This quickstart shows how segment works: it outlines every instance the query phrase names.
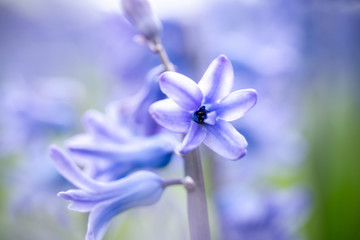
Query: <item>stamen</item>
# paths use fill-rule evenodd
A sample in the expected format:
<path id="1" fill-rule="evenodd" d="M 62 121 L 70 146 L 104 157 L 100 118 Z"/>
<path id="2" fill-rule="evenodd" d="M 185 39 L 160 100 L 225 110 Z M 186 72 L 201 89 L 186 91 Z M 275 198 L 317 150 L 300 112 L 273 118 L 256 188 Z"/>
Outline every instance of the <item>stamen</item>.
<path id="1" fill-rule="evenodd" d="M 206 110 L 205 107 L 206 106 L 201 106 L 193 115 L 192 119 L 197 123 L 199 124 L 203 124 L 206 118 L 207 118 L 207 113 L 210 112 Z"/>

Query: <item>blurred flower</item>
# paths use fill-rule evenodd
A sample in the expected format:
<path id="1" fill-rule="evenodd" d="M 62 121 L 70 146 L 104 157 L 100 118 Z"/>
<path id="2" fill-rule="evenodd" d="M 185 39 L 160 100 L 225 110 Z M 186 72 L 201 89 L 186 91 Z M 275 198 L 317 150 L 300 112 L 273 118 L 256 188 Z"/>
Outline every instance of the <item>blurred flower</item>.
<path id="1" fill-rule="evenodd" d="M 175 139 L 167 134 L 159 134 L 147 137 L 132 138 L 123 143 L 106 140 L 97 139 L 85 134 L 76 136 L 67 141 L 67 146 L 69 150 L 79 163 L 82 164 L 93 178 L 104 180 L 111 180 L 120 178 L 135 170 L 145 168 L 160 168 L 166 166 L 171 159 Z"/>
<path id="2" fill-rule="evenodd" d="M 71 201 L 69 209 L 81 212 L 90 212 L 86 237 L 87 240 L 98 240 L 102 238 L 111 219 L 118 214 L 128 209 L 140 206 L 151 205 L 158 201 L 162 194 L 165 185 L 162 179 L 157 175 L 151 172 L 145 171 L 140 171 L 119 180 L 110 182 L 102 182 L 96 181 L 84 175 L 78 167 L 56 147 L 51 147 L 51 156 L 57 169 L 62 175 L 76 186 L 80 188 L 58 193 L 58 196 Z"/>
<path id="3" fill-rule="evenodd" d="M 299 229 L 308 216 L 311 205 L 311 201 L 309 192 L 300 188 L 295 188 L 284 190 L 272 190 L 268 189 L 265 191 L 247 187 L 242 187 L 237 185 L 236 188 L 232 187 L 228 187 L 221 190 L 217 193 L 216 202 L 218 209 L 222 226 L 223 240 L 236 240 L 240 239 L 253 240 L 286 240 L 299 239 Z"/>
<path id="4" fill-rule="evenodd" d="M 27 153 L 25 161 L 22 161 L 17 168 L 7 170 L 2 177 L 7 187 L 12 189 L 9 193 L 10 198 L 9 205 L 15 220 L 18 221 L 22 214 L 28 216 L 37 212 L 45 216 L 49 215 L 55 218 L 59 222 L 65 223 L 68 219 L 67 213 L 63 211 L 63 205 L 56 197 L 56 193 L 65 188 L 73 187 L 72 185 L 57 172 L 51 164 L 48 158 L 44 156 L 44 150 L 42 145 L 40 148 L 32 149 L 30 153 Z M 36 194 L 34 194 L 34 189 L 36 189 Z"/>
<path id="5" fill-rule="evenodd" d="M 166 98 L 166 96 L 161 90 L 159 86 L 159 76 L 163 71 L 163 66 L 161 65 L 150 70 L 147 75 L 146 80 L 143 87 L 132 97 L 127 98 L 119 102 L 119 111 L 120 117 L 126 126 L 130 128 L 134 134 L 143 136 L 147 136 L 159 133 L 162 127 L 158 125 L 150 115 L 148 111 L 150 105 L 156 101 Z"/>
<path id="6" fill-rule="evenodd" d="M 84 117 L 84 123 L 87 133 L 76 136 L 67 141 L 67 146 L 78 162 L 82 164 L 93 178 L 105 180 L 110 180 L 117 179 L 124 176 L 132 171 L 142 168 L 158 168 L 166 166 L 169 162 L 171 158 L 175 144 L 175 138 L 169 134 L 160 132 L 161 128 L 150 116 L 148 112 L 148 108 L 153 102 L 166 97 L 160 90 L 157 79 L 160 68 L 155 68 L 149 75 L 148 80 L 143 88 L 135 96 L 116 102 L 110 104 L 107 108 L 105 114 L 92 110 L 88 111 Z"/>
<path id="7" fill-rule="evenodd" d="M 75 82 L 64 78 L 41 79 L 30 81 L 20 78 L 11 78 L 11 81 L 4 82 L 0 92 L 2 100 L 0 106 L 3 114 L 0 119 L 0 129 L 2 132 L 2 137 L 0 141 L 1 152 L 4 153 L 13 151 L 46 142 L 46 146 L 50 136 L 56 133 L 63 133 L 75 129 L 75 124 L 76 112 L 73 104 L 77 102 L 81 99 L 82 91 L 82 86 Z"/>
<path id="8" fill-rule="evenodd" d="M 179 133 L 187 133 L 179 150 L 180 153 L 184 154 L 198 147 L 203 141 L 210 148 L 219 154 L 230 159 L 238 159 L 246 154 L 247 143 L 245 139 L 228 121 L 232 121 L 241 117 L 254 106 L 257 100 L 257 96 L 256 91 L 252 89 L 240 90 L 230 93 L 233 83 L 233 70 L 230 61 L 224 56 L 220 56 L 212 62 L 204 74 L 198 85 L 186 76 L 173 72 L 166 72 L 160 76 L 160 86 L 163 92 L 171 98 L 159 101 L 150 106 L 150 113 L 159 124 L 172 131 Z"/>
<path id="9" fill-rule="evenodd" d="M 211 56 L 220 52 L 225 53 L 232 60 L 235 72 L 245 70 L 251 70 L 243 74 L 245 78 L 249 77 L 249 73 L 253 77 L 267 77 L 267 79 L 260 79 L 267 81 L 272 77 L 276 79 L 301 67 L 300 59 L 303 48 L 301 41 L 303 37 L 302 23 L 304 12 L 301 11 L 303 3 L 296 1 L 277 0 L 275 1 L 247 1 L 226 0 L 219 2 L 214 1 L 212 4 L 207 4 L 204 12 L 206 21 L 201 24 L 201 30 L 204 31 L 202 43 L 205 45 L 203 53 Z M 253 76 L 254 72 L 257 76 Z"/>
<path id="10" fill-rule="evenodd" d="M 160 34 L 162 27 L 161 22 L 153 12 L 150 3 L 146 0 L 122 0 L 122 5 L 125 12 L 130 21 L 135 25 L 142 36 L 146 38 L 146 39 L 155 43 L 160 36 Z"/>

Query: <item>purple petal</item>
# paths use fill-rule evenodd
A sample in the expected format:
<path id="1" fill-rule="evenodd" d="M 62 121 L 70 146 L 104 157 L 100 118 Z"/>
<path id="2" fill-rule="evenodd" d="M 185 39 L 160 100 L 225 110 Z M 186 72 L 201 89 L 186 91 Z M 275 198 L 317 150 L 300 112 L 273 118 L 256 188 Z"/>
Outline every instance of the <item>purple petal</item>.
<path id="1" fill-rule="evenodd" d="M 139 190 L 140 189 L 137 185 L 142 185 L 146 182 L 148 188 L 152 187 L 154 188 L 157 186 L 162 186 L 162 179 L 157 175 L 151 172 L 147 171 L 139 171 L 135 173 L 123 178 L 116 181 L 112 181 L 107 183 L 98 191 L 94 193 L 88 192 L 82 189 L 74 189 L 63 192 L 58 193 L 58 196 L 71 201 L 71 203 L 68 207 L 69 209 L 81 212 L 87 212 L 91 210 L 96 204 L 112 199 L 117 198 L 120 196 L 124 196 L 129 193 L 131 193 L 135 189 Z"/>
<path id="2" fill-rule="evenodd" d="M 128 143 L 121 144 L 103 141 L 96 141 L 82 137 L 73 138 L 67 142 L 67 146 L 72 155 L 76 157 L 76 161 L 86 167 L 87 171 L 92 178 L 103 181 L 107 181 L 120 178 L 130 172 L 139 168 L 160 168 L 165 166 L 170 162 L 175 145 L 178 145 L 178 140 L 170 133 L 162 133 L 146 137 L 141 137 L 130 139 Z"/>
<path id="3" fill-rule="evenodd" d="M 67 142 L 67 147 L 71 153 L 88 157 L 89 161 L 94 158 L 100 158 L 104 160 L 109 160 L 114 163 L 118 162 L 122 162 L 125 164 L 136 164 L 145 161 L 150 161 L 153 159 L 159 158 L 172 152 L 177 141 L 174 137 L 168 134 L 158 134 L 150 137 L 142 138 L 144 137 L 135 138 L 131 139 L 128 143 L 120 144 L 102 141 L 82 141 L 86 138 L 73 138 Z"/>
<path id="4" fill-rule="evenodd" d="M 191 123 L 189 131 L 186 135 L 178 151 L 182 154 L 185 154 L 193 150 L 199 146 L 203 141 L 205 138 L 207 134 L 206 130 L 204 126 L 200 125 L 193 121 L 191 121 Z"/>
<path id="5" fill-rule="evenodd" d="M 56 146 L 52 146 L 50 150 L 51 152 L 50 154 L 55 166 L 60 173 L 68 180 L 76 186 L 80 188 L 85 189 L 92 192 L 93 191 L 97 191 L 103 187 L 103 185 L 102 184 L 91 179 L 82 173 L 79 167 L 62 153 Z"/>
<path id="6" fill-rule="evenodd" d="M 105 118 L 103 114 L 97 111 L 93 110 L 89 110 L 84 114 L 83 119 L 83 124 L 87 132 L 94 135 L 99 136 L 103 136 L 107 137 L 109 133 L 108 133 L 105 122 Z"/>
<path id="7" fill-rule="evenodd" d="M 191 115 L 189 112 L 185 111 L 180 107 L 171 99 L 165 99 L 167 100 L 162 100 L 154 103 L 150 106 L 149 111 L 151 115 L 155 120 L 158 124 L 171 131 L 179 133 L 186 133 L 190 126 L 191 119 Z"/>
<path id="8" fill-rule="evenodd" d="M 112 199 L 101 203 L 95 206 L 90 213 L 88 221 L 86 240 L 100 240 L 102 239 L 109 224 L 111 219 L 120 213 L 134 206 L 130 201 L 126 201 L 123 196 L 118 198 Z"/>
<path id="9" fill-rule="evenodd" d="M 214 125 L 216 123 L 217 113 L 214 111 L 212 111 L 208 113 L 207 116 L 207 117 L 204 122 L 207 124 Z"/>
<path id="10" fill-rule="evenodd" d="M 116 198 L 100 203 L 93 208 L 89 216 L 88 225 L 88 229 L 86 237 L 87 240 L 101 240 L 111 219 L 118 214 L 128 209 L 139 206 L 144 206 L 153 204 L 159 200 L 162 194 L 163 190 L 163 183 L 161 179 L 156 175 L 152 173 L 148 172 L 143 172 L 137 176 L 142 178 L 142 181 L 135 184 L 120 196 Z M 153 176 L 149 175 L 152 174 Z"/>
<path id="11" fill-rule="evenodd" d="M 233 92 L 218 103 L 210 107 L 209 111 L 216 111 L 218 117 L 226 121 L 232 121 L 237 119 L 243 116 L 247 112 L 256 104 L 257 100 L 257 92 L 253 89 L 246 89 Z"/>
<path id="12" fill-rule="evenodd" d="M 161 90 L 170 98 L 177 104 L 185 110 L 191 111 L 196 110 L 200 107 L 203 99 L 203 95 L 200 89 L 194 81 L 187 77 L 181 74 L 174 72 L 164 72 L 160 77 L 160 82 L 159 80 Z"/>
<path id="13" fill-rule="evenodd" d="M 69 206 L 68 205 L 68 209 L 80 212 L 88 212 L 100 201 L 98 200 L 93 199 L 92 195 L 88 193 L 81 189 L 72 189 L 74 190 L 69 190 L 65 192 L 60 192 L 56 195 L 66 200 L 70 200 L 71 202 Z"/>
<path id="14" fill-rule="evenodd" d="M 242 157 L 246 154 L 246 150 L 247 144 L 246 139 L 229 123 L 223 120 L 219 119 L 215 125 L 206 125 L 206 130 L 207 128 L 208 133 L 204 141 L 204 145 L 205 144 L 214 151 L 226 158 L 236 160 Z"/>
<path id="15" fill-rule="evenodd" d="M 205 99 L 204 104 L 214 103 L 219 101 L 228 95 L 232 89 L 234 76 L 233 69 L 230 61 L 225 56 L 221 55 L 213 61 L 205 72 L 202 78 L 198 84 L 203 94 Z"/>
<path id="16" fill-rule="evenodd" d="M 83 123 L 85 127 L 87 132 L 94 136 L 98 138 L 107 139 L 109 139 L 120 142 L 124 142 L 130 135 L 127 130 L 122 128 L 118 125 L 116 126 L 100 112 L 94 110 L 90 110 L 85 113 L 85 114 L 83 118 Z"/>

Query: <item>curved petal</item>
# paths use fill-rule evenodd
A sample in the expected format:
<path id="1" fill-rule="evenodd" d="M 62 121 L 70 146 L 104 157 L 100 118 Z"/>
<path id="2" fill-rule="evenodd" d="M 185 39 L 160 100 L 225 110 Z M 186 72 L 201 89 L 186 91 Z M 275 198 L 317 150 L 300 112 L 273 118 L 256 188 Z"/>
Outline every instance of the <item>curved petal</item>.
<path id="1" fill-rule="evenodd" d="M 151 179 L 144 179 L 145 181 L 141 182 L 134 186 L 125 193 L 118 197 L 107 201 L 102 202 L 95 206 L 92 210 L 89 216 L 87 233 L 86 240 L 99 240 L 102 238 L 111 219 L 118 214 L 128 209 L 139 206 L 144 206 L 153 204 L 159 200 L 162 194 L 164 185 L 159 177 Z"/>
<path id="2" fill-rule="evenodd" d="M 160 80 L 159 82 L 161 90 L 170 98 L 181 107 L 185 110 L 191 111 L 196 110 L 200 107 L 203 99 L 203 95 L 200 89 L 194 81 L 187 77 L 181 74 L 174 72 L 165 72 L 160 76 Z"/>
<path id="3" fill-rule="evenodd" d="M 50 154 L 53 161 L 58 171 L 68 180 L 76 186 L 80 188 L 85 189 L 92 192 L 100 190 L 103 186 L 104 185 L 91 179 L 82 173 L 79 167 L 74 164 L 76 163 L 73 162 L 64 155 L 57 147 L 53 146 L 52 146 L 50 150 Z"/>
<path id="4" fill-rule="evenodd" d="M 216 111 L 218 117 L 226 121 L 233 121 L 243 116 L 247 112 L 256 104 L 257 100 L 257 92 L 253 89 L 246 89 L 233 92 L 222 100 L 217 104 L 212 105 L 209 109 L 211 111 Z"/>
<path id="5" fill-rule="evenodd" d="M 97 199 L 94 199 L 93 196 L 81 189 L 72 189 L 74 190 L 69 190 L 65 192 L 59 192 L 56 196 L 63 198 L 63 199 L 71 201 L 71 202 L 68 207 L 68 209 L 80 212 L 88 212 L 101 200 Z"/>
<path id="6" fill-rule="evenodd" d="M 186 133 L 190 126 L 191 119 L 191 115 L 189 112 L 185 111 L 180 107 L 171 99 L 165 99 L 167 100 L 162 100 L 154 103 L 150 106 L 149 111 L 151 115 L 155 120 L 158 124 L 171 131 L 179 133 Z"/>
<path id="7" fill-rule="evenodd" d="M 217 102 L 228 95 L 232 89 L 234 76 L 233 69 L 231 63 L 225 55 L 221 55 L 213 61 L 205 72 L 202 78 L 199 82 L 199 86 L 203 94 L 205 99 L 204 104 L 214 103 Z"/>
<path id="8" fill-rule="evenodd" d="M 246 150 L 247 144 L 246 139 L 229 123 L 220 119 L 215 125 L 207 125 L 206 128 L 208 132 L 207 136 L 204 141 L 204 145 L 205 144 L 214 151 L 226 158 L 234 160 L 240 159 L 242 157 L 246 154 Z"/>
<path id="9" fill-rule="evenodd" d="M 93 172 L 89 173 L 91 174 L 90 176 L 95 179 L 101 181 L 109 182 L 110 181 L 114 181 L 125 177 L 126 176 L 136 168 L 132 162 L 127 163 L 121 162 L 115 162 L 113 163 L 109 161 L 105 162 L 102 162 L 106 164 L 107 165 L 101 167 L 97 166 L 94 167 Z M 89 166 L 93 166 L 95 164 L 93 164 Z"/>
<path id="10" fill-rule="evenodd" d="M 178 151 L 182 154 L 185 154 L 193 150 L 199 146 L 203 141 L 205 138 L 207 133 L 205 127 L 202 125 L 195 123 L 197 122 L 192 121 L 191 124 L 189 131 L 186 135 Z"/>
<path id="11" fill-rule="evenodd" d="M 125 120 L 125 123 L 136 133 L 149 136 L 158 133 L 161 128 L 150 115 L 148 111 L 151 104 L 157 101 L 164 99 L 168 97 L 161 91 L 159 84 L 159 76 L 163 71 L 163 66 L 159 65 L 148 72 L 144 86 L 140 89 L 138 93 L 131 97 L 123 99 L 121 106 L 121 114 Z"/>
<path id="12" fill-rule="evenodd" d="M 122 126 L 112 126 L 115 125 L 108 120 L 104 114 L 94 110 L 89 110 L 84 114 L 83 119 L 83 124 L 86 129 L 87 132 L 94 136 L 98 138 L 106 139 L 110 139 L 115 141 L 124 142 L 129 136 L 128 131 L 120 127 Z"/>
<path id="13" fill-rule="evenodd" d="M 87 132 L 96 136 L 103 136 L 107 137 L 109 133 L 108 134 L 108 129 L 106 128 L 105 119 L 103 114 L 95 110 L 88 110 L 83 116 L 83 124 Z"/>
<path id="14" fill-rule="evenodd" d="M 78 145 L 72 144 L 67 146 L 71 153 L 76 154 L 83 155 L 87 155 L 90 157 L 95 157 L 116 162 L 122 162 L 127 163 L 131 162 L 135 163 L 139 161 L 148 160 L 165 155 L 171 152 L 173 148 L 174 143 L 167 141 L 161 140 L 160 138 L 150 137 L 152 138 L 136 139 L 139 141 L 125 144 L 99 143 L 95 143 L 91 145 Z"/>
<path id="15" fill-rule="evenodd" d="M 92 172 L 92 176 L 97 179 L 105 180 L 118 179 L 133 170 L 140 168 L 160 168 L 165 166 L 170 162 L 174 148 L 178 144 L 178 140 L 171 134 L 158 134 L 151 136 L 134 138 L 126 144 L 120 144 L 102 141 L 67 141 L 67 147 L 71 153 L 77 157 L 76 160 L 83 162 L 85 166 L 96 166 Z"/>
<path id="16" fill-rule="evenodd" d="M 207 113 L 207 117 L 204 122 L 207 124 L 214 125 L 216 122 L 217 117 L 217 113 L 214 111 L 210 111 L 212 112 Z"/>

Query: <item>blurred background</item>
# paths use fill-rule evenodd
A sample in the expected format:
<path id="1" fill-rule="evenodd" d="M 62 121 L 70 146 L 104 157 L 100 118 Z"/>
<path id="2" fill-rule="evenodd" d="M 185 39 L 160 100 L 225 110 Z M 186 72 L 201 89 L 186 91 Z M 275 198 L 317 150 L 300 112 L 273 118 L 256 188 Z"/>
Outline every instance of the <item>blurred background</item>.
<path id="1" fill-rule="evenodd" d="M 255 88 L 259 96 L 257 105 L 245 117 L 233 123 L 249 142 L 248 155 L 235 163 L 222 158 L 203 148 L 205 178 L 208 196 L 212 238 L 222 240 L 244 239 L 248 240 L 297 239 L 319 240 L 360 239 L 360 93 L 360 2 L 353 0 L 217 0 L 179 1 L 151 0 L 154 10 L 163 22 L 162 40 L 171 60 L 180 72 L 198 81 L 211 61 L 222 53 L 231 60 L 235 73 L 234 89 Z M 67 202 L 57 197 L 55 193 L 71 188 L 70 184 L 56 172 L 48 156 L 48 145 L 55 143 L 61 145 L 68 138 L 83 131 L 80 118 L 88 108 L 103 111 L 109 102 L 133 96 L 142 87 L 149 70 L 160 64 L 158 57 L 133 39 L 137 32 L 124 17 L 119 2 L 114 0 L 81 0 L 75 1 L 53 0 L 0 0 L 0 239 L 7 240 L 84 239 L 88 214 L 67 211 Z M 161 200 L 154 206 L 129 210 L 114 219 L 104 239 L 188 239 L 185 191 L 178 186 L 165 191 Z M 183 175 L 181 159 L 175 158 L 170 164 L 156 172 L 165 177 L 178 177 Z"/>

